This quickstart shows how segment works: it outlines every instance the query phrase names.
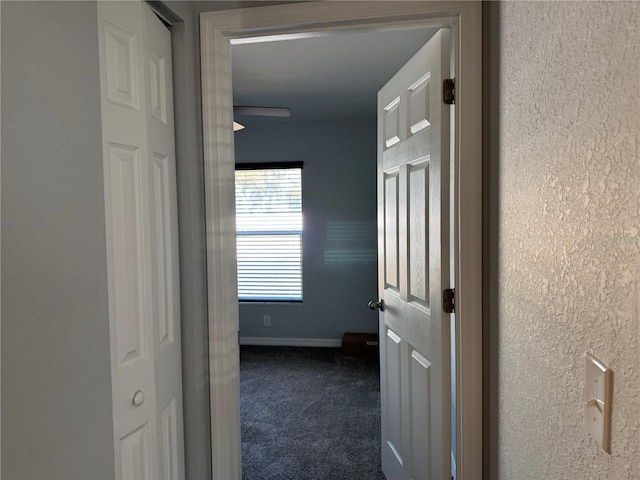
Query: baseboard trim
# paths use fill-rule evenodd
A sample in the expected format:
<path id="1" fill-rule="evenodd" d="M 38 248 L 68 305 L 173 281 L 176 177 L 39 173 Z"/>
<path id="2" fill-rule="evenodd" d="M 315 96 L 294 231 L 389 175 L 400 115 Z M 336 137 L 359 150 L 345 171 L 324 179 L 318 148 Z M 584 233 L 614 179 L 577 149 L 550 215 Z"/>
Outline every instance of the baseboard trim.
<path id="1" fill-rule="evenodd" d="M 241 337 L 239 339 L 240 345 L 274 346 L 312 347 L 338 348 L 342 346 L 341 339 L 304 338 L 290 338 L 268 337 Z"/>

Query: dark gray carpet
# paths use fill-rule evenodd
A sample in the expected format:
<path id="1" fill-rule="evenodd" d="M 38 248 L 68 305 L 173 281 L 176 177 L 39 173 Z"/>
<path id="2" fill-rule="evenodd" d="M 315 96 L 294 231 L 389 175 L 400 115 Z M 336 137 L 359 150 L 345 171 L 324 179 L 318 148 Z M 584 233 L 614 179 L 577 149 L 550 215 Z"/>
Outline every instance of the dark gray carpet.
<path id="1" fill-rule="evenodd" d="M 344 356 L 339 349 L 241 346 L 240 374 L 243 480 L 368 480 L 385 479 L 380 469 L 380 413 L 379 368 L 377 358 Z"/>

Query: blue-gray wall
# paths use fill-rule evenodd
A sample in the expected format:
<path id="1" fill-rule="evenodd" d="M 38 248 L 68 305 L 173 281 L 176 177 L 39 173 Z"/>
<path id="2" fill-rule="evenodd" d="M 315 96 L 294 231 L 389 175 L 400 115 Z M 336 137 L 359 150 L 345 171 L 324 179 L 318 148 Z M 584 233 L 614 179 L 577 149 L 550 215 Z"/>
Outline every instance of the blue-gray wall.
<path id="1" fill-rule="evenodd" d="M 236 162 L 241 163 L 287 161 L 303 161 L 303 304 L 240 304 L 240 338 L 256 337 L 339 340 L 345 332 L 377 332 L 378 315 L 367 307 L 367 302 L 377 296 L 376 161 L 376 119 L 344 119 L 300 122 L 256 123 L 235 134 Z M 271 316 L 271 327 L 263 327 L 263 317 L 266 313 Z"/>

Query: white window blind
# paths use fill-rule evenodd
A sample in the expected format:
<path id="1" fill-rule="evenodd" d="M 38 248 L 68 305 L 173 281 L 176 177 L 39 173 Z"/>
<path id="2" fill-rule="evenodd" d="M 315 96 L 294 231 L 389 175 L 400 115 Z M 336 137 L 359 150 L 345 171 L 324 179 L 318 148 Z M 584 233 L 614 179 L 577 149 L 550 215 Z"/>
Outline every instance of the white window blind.
<path id="1" fill-rule="evenodd" d="M 239 299 L 245 301 L 302 301 L 302 171 L 301 166 L 290 167 L 248 168 L 239 165 L 236 174 L 236 214 Z"/>

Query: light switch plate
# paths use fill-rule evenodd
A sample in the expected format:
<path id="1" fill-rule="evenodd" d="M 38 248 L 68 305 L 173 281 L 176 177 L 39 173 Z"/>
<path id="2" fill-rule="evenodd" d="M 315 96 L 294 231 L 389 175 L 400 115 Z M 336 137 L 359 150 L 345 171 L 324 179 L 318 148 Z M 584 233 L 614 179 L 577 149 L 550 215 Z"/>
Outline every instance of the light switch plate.
<path id="1" fill-rule="evenodd" d="M 613 385 L 613 372 L 594 356 L 586 352 L 585 357 L 584 413 L 584 424 L 586 429 L 594 438 L 600 447 L 607 453 L 611 454 L 611 413 Z"/>

